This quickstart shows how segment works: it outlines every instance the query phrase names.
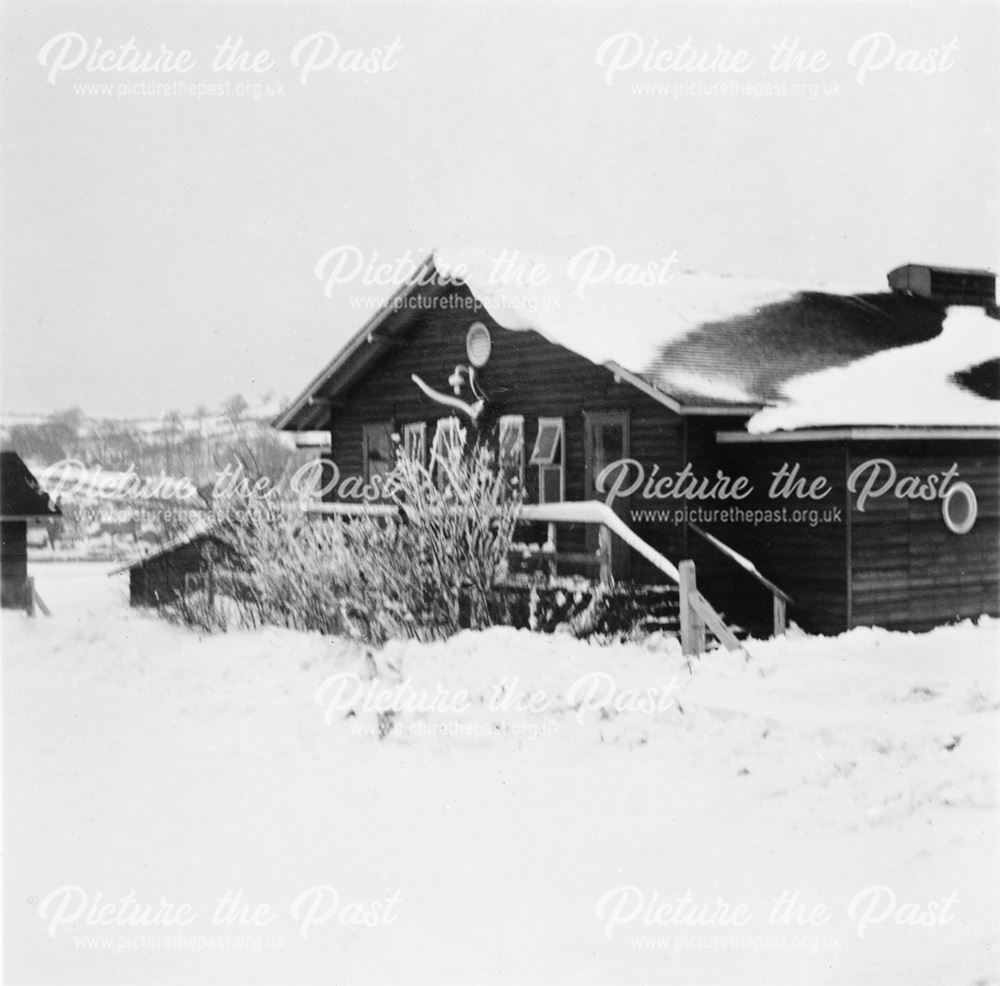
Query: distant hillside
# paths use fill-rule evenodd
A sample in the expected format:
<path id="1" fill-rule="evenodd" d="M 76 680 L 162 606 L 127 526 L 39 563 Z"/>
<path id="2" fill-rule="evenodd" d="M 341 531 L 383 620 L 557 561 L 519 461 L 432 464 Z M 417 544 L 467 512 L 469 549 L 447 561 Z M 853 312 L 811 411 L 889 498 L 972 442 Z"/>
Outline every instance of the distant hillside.
<path id="1" fill-rule="evenodd" d="M 11 414 L 0 416 L 0 434 L 4 447 L 17 451 L 35 470 L 69 457 L 110 470 L 126 470 L 132 467 L 141 475 L 187 476 L 196 486 L 212 482 L 226 466 L 242 465 L 247 474 L 277 481 L 296 457 L 293 438 L 275 431 L 269 425 L 283 404 L 272 397 L 251 407 L 241 395 L 236 395 L 214 412 L 203 406 L 190 414 L 172 411 L 161 416 L 136 419 L 91 418 L 78 408 L 67 409 L 48 416 Z"/>
<path id="2" fill-rule="evenodd" d="M 62 516 L 38 526 L 31 533 L 31 553 L 33 558 L 134 558 L 184 531 L 209 508 L 213 487 L 223 475 L 237 474 L 252 480 L 265 477 L 278 488 L 305 461 L 315 457 L 315 452 L 296 450 L 293 436 L 273 430 L 269 423 L 281 409 L 277 401 L 249 407 L 244 400 L 234 398 L 214 414 L 203 407 L 191 415 L 173 411 L 159 418 L 129 419 L 90 418 L 77 408 L 48 415 L 6 415 L 0 421 L 3 445 L 18 452 L 37 476 L 57 477 L 61 472 L 46 469 L 63 460 L 79 460 L 98 477 L 129 473 L 152 480 L 163 477 L 188 479 L 202 496 L 182 508 L 168 500 L 122 501 L 87 488 L 85 483 L 71 481 L 58 498 Z"/>

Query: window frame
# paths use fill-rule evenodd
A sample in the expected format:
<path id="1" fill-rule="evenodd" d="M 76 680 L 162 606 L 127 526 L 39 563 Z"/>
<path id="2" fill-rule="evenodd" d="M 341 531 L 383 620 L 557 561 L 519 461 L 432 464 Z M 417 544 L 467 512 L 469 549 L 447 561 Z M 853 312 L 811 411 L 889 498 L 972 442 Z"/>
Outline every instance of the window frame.
<path id="1" fill-rule="evenodd" d="M 943 497 L 941 505 L 942 515 L 945 524 L 949 531 L 957 535 L 964 535 L 970 532 L 978 519 L 978 499 L 974 490 L 967 482 L 962 481 L 951 485 Z M 966 520 L 959 522 L 954 520 L 950 513 L 950 507 L 952 502 L 959 494 L 966 499 L 967 515 Z"/>
<path id="2" fill-rule="evenodd" d="M 412 457 L 411 438 L 416 437 L 416 443 L 419 453 L 415 458 L 421 466 L 425 466 L 427 462 L 427 423 L 423 421 L 407 423 L 403 425 L 403 451 L 408 457 Z"/>
<path id="3" fill-rule="evenodd" d="M 441 461 L 442 457 L 439 453 L 439 446 L 448 440 L 449 433 L 454 436 L 454 440 L 461 438 L 461 423 L 456 414 L 436 419 L 429 461 L 429 466 L 436 484 L 440 487 L 444 481 L 441 470 Z"/>
<path id="4" fill-rule="evenodd" d="M 362 424 L 362 476 L 365 484 L 370 484 L 373 478 L 372 469 L 372 461 L 370 457 L 370 436 L 384 434 L 386 438 L 386 445 L 387 457 L 384 472 L 376 474 L 384 476 L 391 472 L 394 465 L 394 458 L 392 448 L 392 422 L 386 421 Z"/>
<path id="5" fill-rule="evenodd" d="M 500 417 L 498 424 L 498 468 L 503 472 L 505 467 L 504 458 L 504 439 L 505 429 L 515 425 L 518 437 L 514 446 L 517 450 L 517 467 L 516 476 L 523 490 L 525 479 L 526 455 L 525 424 L 525 419 L 523 415 L 508 414 Z"/>
<path id="6" fill-rule="evenodd" d="M 538 500 L 540 504 L 552 502 L 565 502 L 566 464 L 566 433 L 564 417 L 539 417 L 537 434 L 529 464 L 536 466 L 538 470 Z M 559 501 L 545 500 L 545 479 L 550 470 L 557 470 L 559 475 Z M 557 433 L 552 449 L 552 456 L 539 457 L 539 445 L 544 429 L 555 426 Z"/>

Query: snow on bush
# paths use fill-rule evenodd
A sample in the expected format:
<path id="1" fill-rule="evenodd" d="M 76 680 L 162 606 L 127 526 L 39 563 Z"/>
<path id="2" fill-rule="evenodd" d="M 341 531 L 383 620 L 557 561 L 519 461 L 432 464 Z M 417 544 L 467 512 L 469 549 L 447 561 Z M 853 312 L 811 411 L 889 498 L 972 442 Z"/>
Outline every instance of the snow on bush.
<path id="1" fill-rule="evenodd" d="M 434 455 L 431 467 L 402 454 L 384 481 L 384 493 L 400 508 L 397 514 L 309 519 L 295 503 L 254 499 L 220 509 L 217 525 L 243 562 L 241 570 L 214 572 L 211 580 L 235 612 L 227 622 L 203 597 L 171 606 L 169 615 L 210 631 L 231 625 L 252 627 L 265 624 L 328 633 L 345 633 L 375 646 L 393 638 L 446 639 L 464 626 L 479 628 L 508 622 L 507 602 L 495 585 L 505 566 L 520 504 L 520 493 L 496 465 L 491 446 L 481 442 L 466 452 L 457 446 Z"/>

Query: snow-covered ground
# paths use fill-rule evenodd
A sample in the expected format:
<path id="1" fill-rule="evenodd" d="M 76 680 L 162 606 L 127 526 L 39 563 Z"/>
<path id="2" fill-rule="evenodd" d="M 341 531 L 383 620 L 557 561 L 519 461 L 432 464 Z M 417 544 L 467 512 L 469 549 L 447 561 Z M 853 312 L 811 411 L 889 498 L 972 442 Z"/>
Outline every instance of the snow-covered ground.
<path id="1" fill-rule="evenodd" d="M 607 647 L 507 630 L 462 635 L 444 645 L 396 644 L 373 658 L 345 641 L 275 630 L 204 638 L 126 607 L 122 581 L 104 577 L 109 566 L 52 564 L 33 569 L 52 619 L 2 613 L 5 983 L 14 984 L 612 983 L 983 984 L 998 982 L 998 624 L 987 620 L 914 636 L 861 629 L 837 638 L 795 638 L 751 644 L 752 658 L 713 652 L 688 667 L 671 640 Z"/>

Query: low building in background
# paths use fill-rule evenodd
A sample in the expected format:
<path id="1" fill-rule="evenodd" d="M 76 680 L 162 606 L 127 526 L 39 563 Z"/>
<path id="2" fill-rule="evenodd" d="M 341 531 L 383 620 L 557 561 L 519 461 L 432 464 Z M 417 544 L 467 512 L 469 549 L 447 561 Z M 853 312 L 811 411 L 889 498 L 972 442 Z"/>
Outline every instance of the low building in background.
<path id="1" fill-rule="evenodd" d="M 40 487 L 37 480 L 16 452 L 3 450 L 0 454 L 0 605 L 5 608 L 30 609 L 33 599 L 33 589 L 29 581 L 27 565 L 28 526 L 37 526 L 49 519 L 60 516 L 60 512 Z"/>

